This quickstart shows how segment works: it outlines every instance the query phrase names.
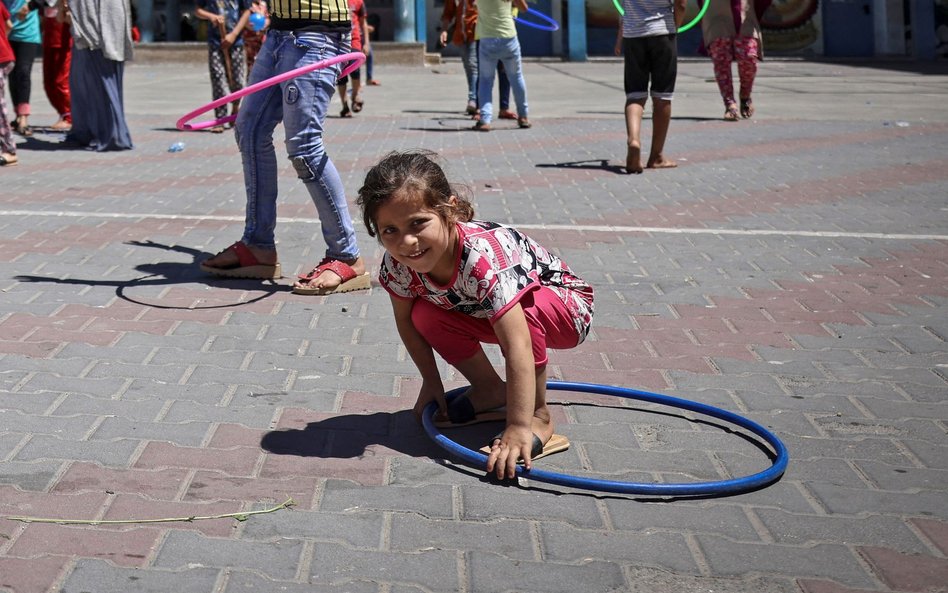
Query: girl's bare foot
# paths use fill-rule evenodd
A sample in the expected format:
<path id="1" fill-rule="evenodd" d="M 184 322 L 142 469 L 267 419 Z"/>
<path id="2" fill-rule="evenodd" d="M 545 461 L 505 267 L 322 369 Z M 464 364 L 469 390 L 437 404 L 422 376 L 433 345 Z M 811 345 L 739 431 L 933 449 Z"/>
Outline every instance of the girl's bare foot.
<path id="1" fill-rule="evenodd" d="M 636 142 L 628 143 L 626 161 L 626 170 L 627 174 L 641 174 L 643 170 L 641 163 L 641 148 Z"/>
<path id="2" fill-rule="evenodd" d="M 650 156 L 646 166 L 647 168 L 652 169 L 675 168 L 678 166 L 676 162 L 665 158 L 663 155 L 659 154 Z"/>
<path id="3" fill-rule="evenodd" d="M 474 408 L 477 413 L 502 407 L 506 405 L 506 383 L 498 377 L 498 381 L 492 384 L 483 384 L 473 385 L 466 390 L 465 394 L 471 402 Z"/>
<path id="4" fill-rule="evenodd" d="M 324 269 L 314 277 L 302 278 L 294 284 L 294 289 L 297 294 L 320 294 L 332 292 L 346 281 L 337 273 L 329 269 Z M 354 260 L 338 260 L 351 268 L 357 278 L 365 275 L 366 271 L 364 260 L 360 257 Z M 367 284 L 366 286 L 359 288 L 368 288 Z"/>

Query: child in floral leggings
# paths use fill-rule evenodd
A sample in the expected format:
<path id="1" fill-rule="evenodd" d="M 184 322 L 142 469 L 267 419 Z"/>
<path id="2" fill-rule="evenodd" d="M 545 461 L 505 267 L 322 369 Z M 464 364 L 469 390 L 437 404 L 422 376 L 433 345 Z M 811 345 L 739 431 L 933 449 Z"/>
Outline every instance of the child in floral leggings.
<path id="1" fill-rule="evenodd" d="M 709 0 L 708 10 L 701 22 L 704 44 L 712 60 L 715 77 L 725 106 L 724 120 L 733 121 L 753 117 L 754 107 L 751 98 L 752 89 L 757 70 L 757 61 L 762 58 L 761 31 L 754 0 Z M 735 100 L 731 69 L 731 62 L 737 60 L 740 85 L 740 113 Z"/>
<path id="2" fill-rule="evenodd" d="M 713 41 L 708 47 L 708 52 L 712 60 L 715 76 L 726 110 L 724 119 L 735 122 L 738 118 L 737 104 L 735 101 L 731 70 L 731 62 L 736 60 L 740 85 L 740 117 L 749 118 L 755 113 L 751 97 L 753 85 L 757 70 L 757 62 L 759 58 L 759 43 L 757 39 L 750 37 L 738 37 L 736 38 L 719 38 Z"/>

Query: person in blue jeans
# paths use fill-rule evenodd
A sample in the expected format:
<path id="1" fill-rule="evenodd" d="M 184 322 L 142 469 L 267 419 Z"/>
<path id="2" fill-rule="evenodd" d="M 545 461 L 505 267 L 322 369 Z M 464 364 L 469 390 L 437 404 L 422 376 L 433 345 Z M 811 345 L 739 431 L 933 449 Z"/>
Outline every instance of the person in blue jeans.
<path id="1" fill-rule="evenodd" d="M 286 81 L 246 96 L 236 122 L 236 136 L 242 159 L 247 200 L 244 232 L 242 239 L 201 264 L 202 271 L 220 277 L 272 279 L 282 277 L 275 239 L 278 168 L 273 140 L 274 129 L 282 121 L 284 125 L 287 153 L 298 177 L 305 185 L 317 209 L 326 246 L 325 257 L 308 273 L 300 277 L 292 290 L 298 294 L 328 294 L 369 288 L 370 283 L 364 262 L 360 255 L 341 177 L 325 149 L 323 138 L 324 120 L 343 64 L 336 64 Z M 347 2 L 290 0 L 271 4 L 271 26 L 252 70 L 250 85 L 300 67 L 350 52 L 351 25 Z"/>
<path id="2" fill-rule="evenodd" d="M 515 7 L 522 11 L 527 11 L 527 6 L 524 0 L 477 0 L 478 12 L 476 27 L 476 35 L 478 39 L 478 64 L 495 64 L 500 60 L 504 65 L 517 108 L 517 120 L 519 128 L 531 128 L 528 116 L 527 91 L 522 69 L 520 45 L 517 36 L 512 10 Z M 490 131 L 493 114 L 492 93 L 495 68 L 478 68 L 478 94 L 480 118 L 472 129 L 478 131 Z"/>

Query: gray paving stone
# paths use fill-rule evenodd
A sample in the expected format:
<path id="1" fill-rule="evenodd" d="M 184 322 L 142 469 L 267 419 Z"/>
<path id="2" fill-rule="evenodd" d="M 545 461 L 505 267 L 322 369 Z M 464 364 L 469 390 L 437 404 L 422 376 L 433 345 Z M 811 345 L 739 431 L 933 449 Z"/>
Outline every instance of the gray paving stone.
<path id="1" fill-rule="evenodd" d="M 876 484 L 879 489 L 893 491 L 904 491 L 916 489 L 929 490 L 942 490 L 948 482 L 948 471 L 925 468 L 903 467 L 894 466 L 879 462 L 867 461 L 859 461 L 854 464 L 872 482 Z M 850 486 L 847 484 L 838 484 L 842 486 Z"/>
<path id="2" fill-rule="evenodd" d="M 39 415 L 49 409 L 52 405 L 62 394 L 49 392 L 38 393 L 18 391 L 15 393 L 0 391 L 0 409 L 6 412 L 18 412 L 25 415 Z"/>
<path id="3" fill-rule="evenodd" d="M 60 593 L 78 593 L 95 591 L 97 593 L 126 593 L 131 590 L 143 593 L 159 593 L 168 591 L 211 592 L 215 590 L 215 586 L 221 570 L 201 567 L 187 568 L 177 571 L 131 568 L 119 567 L 107 562 L 93 559 L 79 560 L 61 587 Z"/>
<path id="4" fill-rule="evenodd" d="M 640 535 L 661 534 L 705 533 L 723 535 L 734 540 L 753 541 L 760 538 L 740 506 L 725 504 L 715 504 L 681 501 L 674 503 L 630 504 L 629 501 L 606 499 L 604 503 L 608 511 L 610 519 L 615 529 Z"/>
<path id="5" fill-rule="evenodd" d="M 275 406 L 264 402 L 258 405 L 228 406 L 213 406 L 187 401 L 178 401 L 173 403 L 163 419 L 165 422 L 178 423 L 190 422 L 225 423 L 233 423 L 255 428 L 266 428 L 271 427 L 271 421 L 274 415 Z"/>
<path id="6" fill-rule="evenodd" d="M 565 593 L 575 591 L 578 583 L 588 593 L 615 593 L 626 590 L 626 583 L 620 566 L 612 562 L 594 561 L 577 564 L 564 564 L 548 562 L 526 562 L 494 554 L 472 551 L 469 555 L 470 573 L 470 589 L 487 593 L 499 593 L 512 590 L 536 593 Z"/>
<path id="7" fill-rule="evenodd" d="M 296 576 L 304 545 L 300 540 L 280 539 L 269 542 L 227 540 L 216 538 L 208 538 L 194 532 L 182 531 L 171 531 L 166 537 L 154 560 L 154 567 L 178 570 L 195 566 L 215 568 L 223 568 L 229 566 L 239 566 L 246 570 L 252 570 L 277 580 L 291 580 Z"/>
<path id="8" fill-rule="evenodd" d="M 324 511 L 343 512 L 354 510 L 362 512 L 370 510 L 383 511 L 413 512 L 428 518 L 450 518 L 454 517 L 452 491 L 449 486 L 403 487 L 390 486 L 384 487 L 355 486 L 350 483 L 337 480 L 329 480 L 326 484 L 319 509 Z"/>
<path id="9" fill-rule="evenodd" d="M 650 566 L 675 572 L 698 573 L 698 567 L 691 558 L 687 543 L 682 533 L 670 532 L 658 526 L 634 532 L 607 530 L 585 530 L 558 523 L 541 525 L 540 536 L 544 559 L 548 561 L 579 564 L 597 560 L 601 560 L 638 566 Z"/>
<path id="10" fill-rule="evenodd" d="M 431 550 L 415 553 L 382 552 L 349 548 L 333 544 L 315 543 L 310 568 L 310 581 L 316 584 L 338 584 L 353 581 L 366 581 L 417 586 L 427 591 L 438 592 L 455 592 L 459 590 L 457 554 L 451 551 Z"/>
<path id="11" fill-rule="evenodd" d="M 894 491 L 852 489 L 829 484 L 814 483 L 807 486 L 829 512 L 842 515 L 857 515 L 868 509 L 881 513 L 908 516 L 942 516 L 948 502 L 948 494 L 944 490 L 913 493 Z"/>
<path id="12" fill-rule="evenodd" d="M 697 539 L 710 568 L 716 575 L 729 576 L 738 576 L 750 573 L 829 579 L 853 588 L 871 588 L 876 586 L 874 577 L 870 575 L 847 546 L 823 544 L 803 547 L 774 544 L 767 545 L 735 542 L 717 536 L 697 535 Z"/>
<path id="13" fill-rule="evenodd" d="M 222 593 L 255 593 L 261 591 L 287 593 L 378 593 L 380 587 L 373 583 L 351 581 L 336 585 L 317 584 L 310 582 L 300 583 L 268 579 L 254 573 L 238 570 L 232 570 L 228 575 L 227 584 Z"/>
<path id="14" fill-rule="evenodd" d="M 15 461 L 61 460 L 95 461 L 107 466 L 124 467 L 130 462 L 132 456 L 140 441 L 126 439 L 118 439 L 107 441 L 79 441 L 71 439 L 65 440 L 59 437 L 47 435 L 35 435 L 20 450 L 15 457 Z"/>
<path id="15" fill-rule="evenodd" d="M 552 508 L 544 503 L 545 494 L 541 491 L 525 490 L 512 486 L 493 487 L 486 489 L 482 486 L 463 486 L 461 490 L 462 504 L 461 519 L 467 521 L 481 521 L 502 518 L 519 518 L 552 521 L 561 521 L 575 526 L 596 529 L 603 527 L 603 519 L 594 501 L 586 497 L 571 497 L 568 505 L 562 504 Z"/>
<path id="16" fill-rule="evenodd" d="M 241 538 L 249 540 L 272 540 L 280 538 L 329 542 L 360 548 L 377 548 L 382 538 L 383 520 L 382 514 L 371 510 L 359 513 L 340 513 L 314 512 L 294 509 L 289 513 L 277 513 L 256 517 L 245 525 Z"/>
<path id="17" fill-rule="evenodd" d="M 15 486 L 27 491 L 45 491 L 59 472 L 62 465 L 62 461 L 54 460 L 42 460 L 31 462 L 6 461 L 0 462 L 0 483 Z"/>
<path id="18" fill-rule="evenodd" d="M 915 535 L 902 518 L 869 514 L 858 517 L 839 517 L 820 515 L 806 515 L 786 513 L 775 509 L 761 509 L 754 512 L 777 543 L 809 545 L 836 541 L 839 533 L 846 533 L 846 543 L 856 546 L 877 546 L 884 543 L 885 547 L 908 554 L 928 554 L 928 549 Z"/>
<path id="19" fill-rule="evenodd" d="M 148 401 L 110 398 L 90 396 L 81 394 L 70 394 L 52 411 L 55 416 L 72 416 L 76 415 L 99 416 L 120 416 L 131 421 L 147 421 L 155 419 L 167 403 L 159 399 L 153 399 Z"/>
<path id="20" fill-rule="evenodd" d="M 533 525 L 528 521 L 502 519 L 484 522 L 472 522 L 440 520 L 433 520 L 413 515 L 399 514 L 392 517 L 390 545 L 393 550 L 403 552 L 421 552 L 431 549 L 462 552 L 469 550 L 489 552 L 527 561 L 534 560 Z"/>
<path id="21" fill-rule="evenodd" d="M 0 410 L 0 416 L 6 429 L 19 434 L 54 435 L 62 439 L 77 440 L 83 438 L 92 428 L 96 422 L 97 418 L 91 415 L 75 415 L 63 416 L 24 414 L 17 411 Z"/>
<path id="22" fill-rule="evenodd" d="M 125 418 L 109 417 L 104 420 L 90 437 L 91 440 L 101 440 L 110 441 L 118 439 L 134 439 L 152 441 L 163 441 L 173 443 L 177 445 L 199 447 L 212 426 L 208 423 L 173 423 L 136 421 Z"/>
<path id="23" fill-rule="evenodd" d="M 189 401 L 201 404 L 212 405 L 220 403 L 228 392 L 229 386 L 225 384 L 186 384 L 168 383 L 147 379 L 136 379 L 121 393 L 121 398 L 126 401 L 131 400 L 149 402 L 153 400 L 158 401 Z"/>

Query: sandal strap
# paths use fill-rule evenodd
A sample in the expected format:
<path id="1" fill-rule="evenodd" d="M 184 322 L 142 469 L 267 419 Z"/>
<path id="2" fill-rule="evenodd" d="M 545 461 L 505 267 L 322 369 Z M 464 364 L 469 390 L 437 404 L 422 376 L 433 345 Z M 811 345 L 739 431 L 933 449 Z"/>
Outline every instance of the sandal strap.
<path id="1" fill-rule="evenodd" d="M 299 279 L 308 282 L 313 280 L 325 271 L 331 271 L 340 277 L 342 284 L 356 277 L 357 275 L 350 265 L 338 260 L 332 259 L 327 257 L 320 262 L 312 271 L 304 275 L 299 275 Z"/>
<path id="2" fill-rule="evenodd" d="M 251 266 L 260 264 L 259 260 L 256 257 L 242 241 L 237 241 L 228 248 L 228 250 L 233 250 L 236 254 L 238 258 L 238 262 L 241 267 Z"/>

